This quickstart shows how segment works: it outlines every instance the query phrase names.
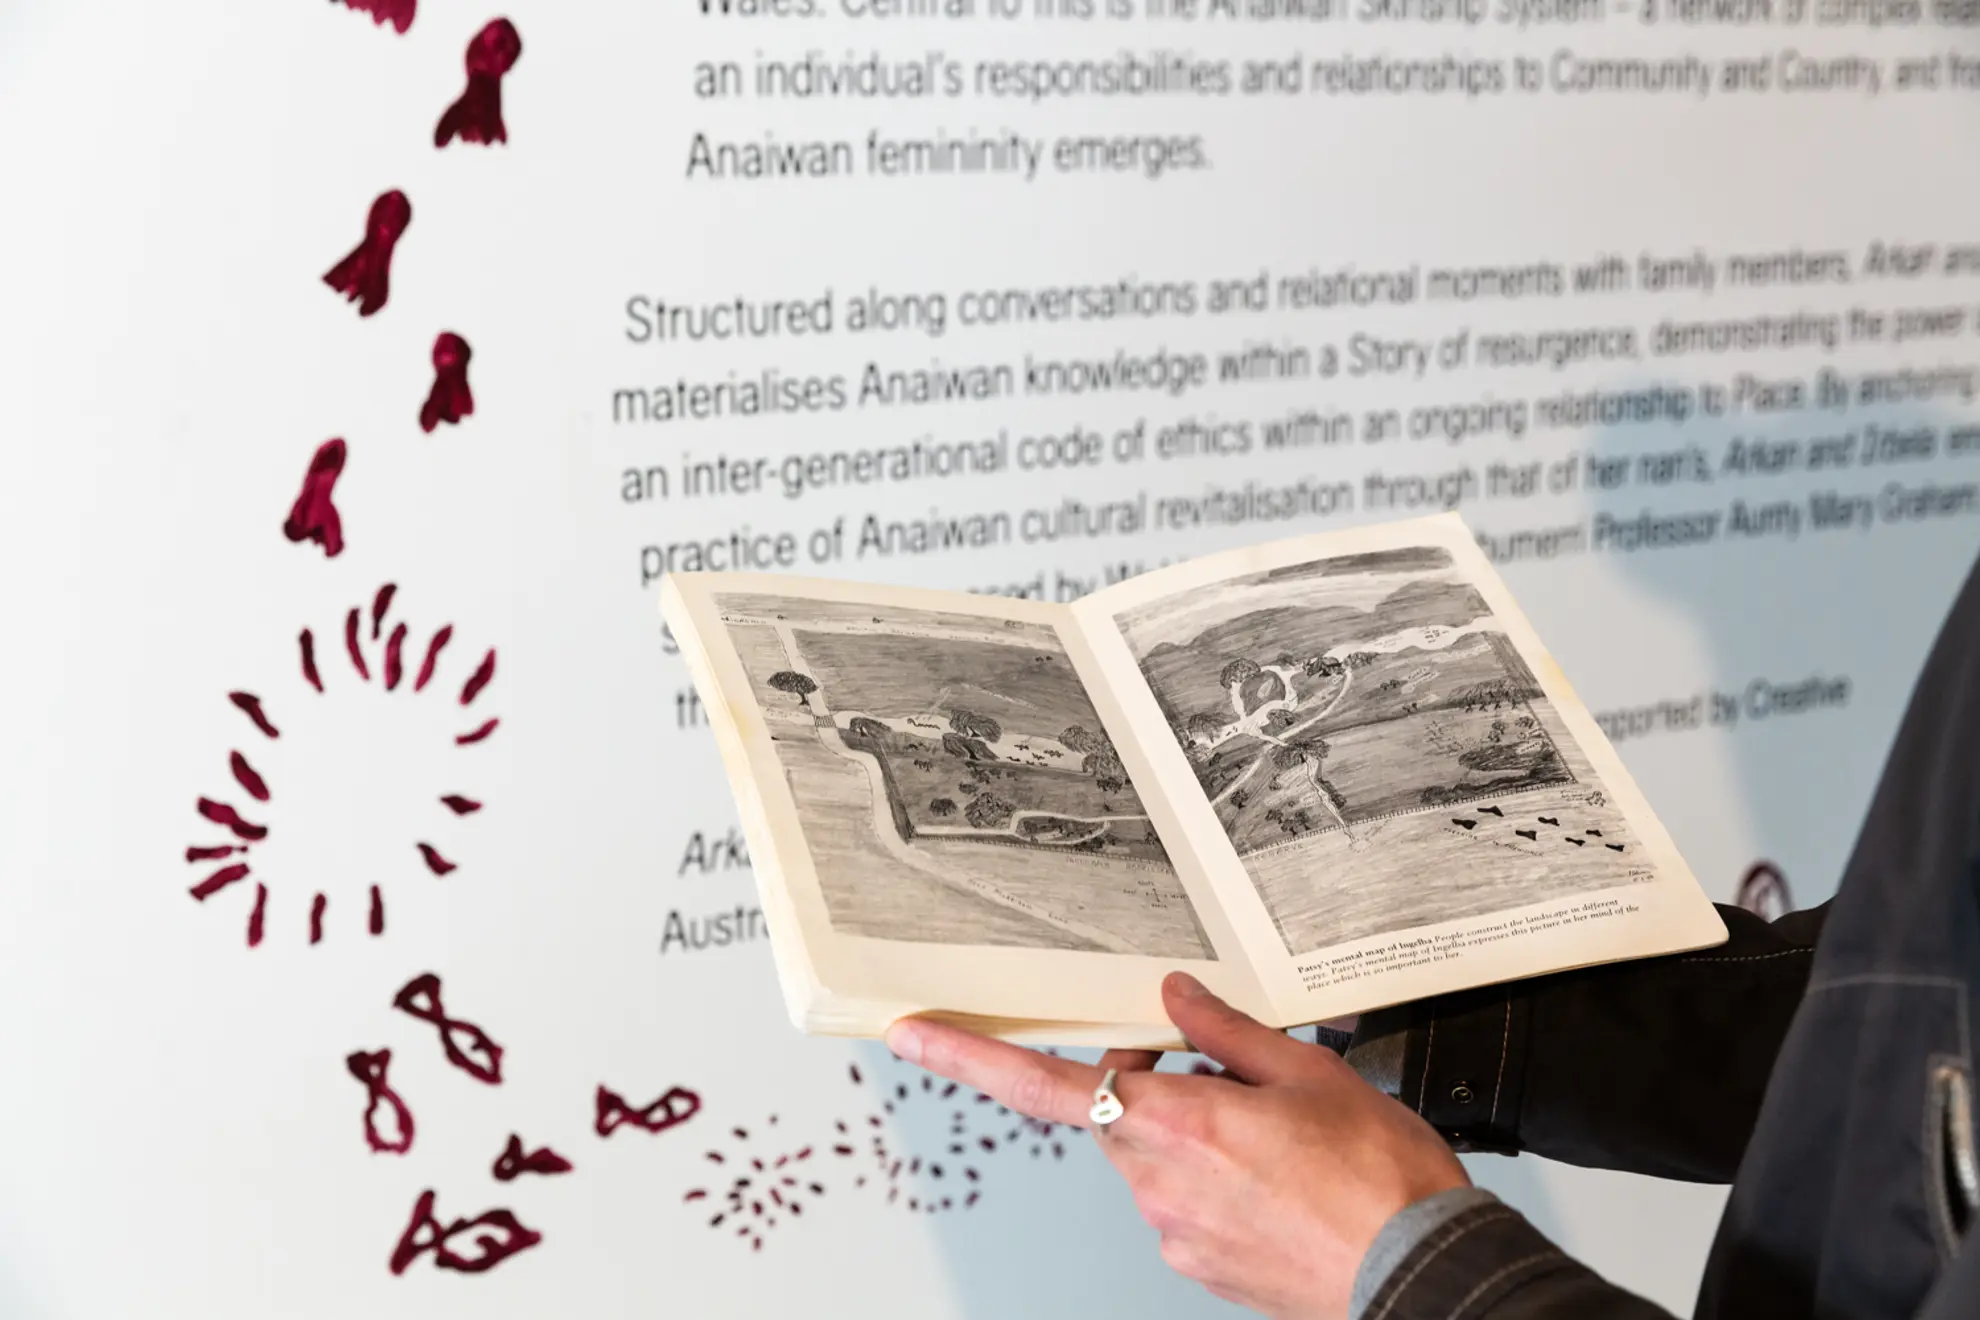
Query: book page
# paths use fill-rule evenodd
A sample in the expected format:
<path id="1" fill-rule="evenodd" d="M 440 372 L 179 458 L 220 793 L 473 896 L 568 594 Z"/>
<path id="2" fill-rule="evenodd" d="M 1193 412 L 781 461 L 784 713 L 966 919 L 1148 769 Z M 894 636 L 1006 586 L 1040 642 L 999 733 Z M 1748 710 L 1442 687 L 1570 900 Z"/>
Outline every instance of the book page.
<path id="1" fill-rule="evenodd" d="M 874 1035 L 903 1013 L 933 1011 L 998 1020 L 998 1034 L 1017 1035 L 1024 1020 L 1142 1025 L 1123 1039 L 1164 1042 L 1174 1035 L 1160 1006 L 1159 981 L 1168 970 L 1185 966 L 1238 1001 L 1263 1010 L 1266 1002 L 1204 880 L 1179 871 L 1087 688 L 1091 668 L 1062 608 L 1027 601 L 778 577 L 681 574 L 670 577 L 665 610 L 690 657 L 740 800 L 794 1018 L 812 1030 Z"/>
<path id="2" fill-rule="evenodd" d="M 1147 741 L 1152 773 L 1175 800 L 1190 847 L 1207 859 L 1221 899 L 1287 1022 L 1314 1020 L 1467 986 L 1572 966 L 1719 943 L 1725 931 L 1670 839 L 1455 514 L 1226 552 L 1131 580 L 1073 607 L 1137 728 L 1167 732 Z"/>

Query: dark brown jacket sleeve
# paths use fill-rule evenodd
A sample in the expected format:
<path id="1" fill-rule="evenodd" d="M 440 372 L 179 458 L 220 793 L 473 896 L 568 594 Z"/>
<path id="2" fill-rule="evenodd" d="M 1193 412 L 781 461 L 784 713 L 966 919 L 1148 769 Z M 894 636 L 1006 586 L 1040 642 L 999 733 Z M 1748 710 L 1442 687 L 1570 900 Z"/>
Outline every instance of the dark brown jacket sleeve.
<path id="1" fill-rule="evenodd" d="M 1735 907 L 1719 908 L 1731 934 L 1728 944 L 1701 953 L 1622 963 L 1467 992 L 1363 1016 L 1355 1035 L 1357 1048 L 1377 1037 L 1401 1035 L 1404 1042 L 1397 1095 L 1462 1150 L 1538 1154 L 1563 1162 L 1698 1182 L 1730 1182 L 1745 1150 L 1779 1046 L 1803 994 L 1827 905 L 1769 922 Z"/>

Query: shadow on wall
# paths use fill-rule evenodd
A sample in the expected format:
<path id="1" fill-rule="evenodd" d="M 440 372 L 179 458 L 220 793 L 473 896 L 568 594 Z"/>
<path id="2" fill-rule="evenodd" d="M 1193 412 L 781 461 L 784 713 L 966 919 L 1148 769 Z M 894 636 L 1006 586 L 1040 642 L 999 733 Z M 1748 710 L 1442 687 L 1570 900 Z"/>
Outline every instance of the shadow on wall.
<path id="1" fill-rule="evenodd" d="M 1253 1314 L 1223 1302 L 1163 1264 L 1157 1235 L 1143 1223 L 1122 1181 L 1084 1131 L 1027 1122 L 963 1090 L 943 1099 L 944 1082 L 921 1091 L 922 1072 L 899 1063 L 881 1044 L 861 1042 L 857 1062 L 876 1095 L 892 1101 L 889 1160 L 875 1166 L 904 1232 L 932 1235 L 949 1269 L 949 1299 L 959 1313 L 990 1320 L 1018 1317 L 1235 1317 Z M 1066 1051 L 1067 1056 L 1092 1063 L 1097 1052 Z M 968 1192 L 980 1186 L 981 1199 L 967 1206 Z"/>
<path id="2" fill-rule="evenodd" d="M 1578 459 L 1579 509 L 1551 501 L 1562 525 L 1583 519 L 1590 539 L 1581 552 L 1501 567 L 1570 677 L 1614 674 L 1619 681 L 1576 684 L 1593 706 L 1639 713 L 1618 748 L 1715 900 L 1731 902 L 1754 862 L 1775 862 L 1796 907 L 1821 902 L 1833 892 L 1921 661 L 1980 544 L 1980 503 L 1966 509 L 1956 489 L 1980 481 L 1980 427 L 1970 450 L 1949 455 L 1949 438 L 1968 423 L 1964 395 L 1934 405 L 1698 416 L 1680 426 L 1619 424 L 1495 445 L 1490 455 L 1439 455 L 1441 463 Z M 1119 1179 L 1082 1132 L 1027 1133 L 1013 1116 L 987 1122 L 1000 1148 L 984 1159 L 982 1200 L 969 1208 L 911 1211 L 942 1244 L 958 1307 L 985 1320 L 1019 1314 L 1243 1315 L 1170 1272 Z M 1619 1282 L 1686 1310 L 1721 1203 L 1721 1192 L 1551 1166 L 1540 1160 L 1471 1159 L 1476 1177 Z M 976 1116 L 958 1133 L 955 1105 L 903 1103 L 890 1120 L 904 1160 L 922 1159 L 916 1185 L 926 1191 L 928 1164 L 980 1138 Z M 1485 530 L 1547 521 L 1509 502 L 1465 511 Z M 1624 550 L 1655 527 L 1666 534 L 1688 526 L 1693 544 Z M 861 1065 L 890 1078 L 899 1067 L 881 1046 L 862 1046 Z M 1749 460 L 1744 473 L 1726 463 L 1734 439 Z M 1599 1226 L 1576 1208 L 1600 1204 Z M 1929 434 L 1934 456 L 1918 456 Z M 1819 444 L 1824 466 L 1809 470 Z"/>
<path id="3" fill-rule="evenodd" d="M 1617 739 L 1620 753 L 1668 821 L 1713 899 L 1730 903 L 1755 863 L 1772 862 L 1797 908 L 1821 903 L 1833 893 L 1924 657 L 1980 546 L 1980 426 L 1957 393 L 1940 403 L 1695 418 L 1683 427 L 1610 426 L 1591 433 L 1582 468 L 1589 523 L 1620 539 L 1649 520 L 1714 532 L 1712 539 L 1678 547 L 1590 554 L 1609 583 L 1621 582 L 1680 625 L 1702 669 L 1623 699 L 1631 710 L 1669 701 L 1640 736 Z M 1600 673 L 1634 650 L 1660 656 L 1667 648 L 1652 620 L 1611 615 L 1596 650 L 1560 656 L 1568 672 Z M 1686 838 L 1684 827 L 1712 824 L 1742 829 L 1753 853 L 1726 864 Z M 1703 757 L 1723 760 L 1726 791 L 1716 801 L 1687 791 Z M 1535 616 L 1558 615 L 1579 607 L 1554 591 L 1533 601 Z M 1599 469 L 1618 485 L 1587 489 L 1588 474 Z M 1661 486 L 1641 480 L 1664 471 L 1681 475 Z M 1854 386 L 1861 374 L 1828 372 Z"/>
<path id="4" fill-rule="evenodd" d="M 1581 455 L 1579 479 L 1590 541 L 1583 554 L 1501 566 L 1536 626 L 1596 713 L 1627 714 L 1616 747 L 1715 901 L 1747 903 L 1769 917 L 1832 896 L 1922 661 L 1980 545 L 1980 495 L 1967 488 L 1980 481 L 1980 430 L 1957 394 L 1944 404 L 1694 417 L 1681 426 L 1620 424 L 1593 429 L 1570 446 L 1533 443 L 1526 461 Z M 1472 1158 L 1473 1175 L 1617 1281 L 1687 1312 L 1723 1192 L 1550 1166 L 1540 1160 Z M 1667 548 L 1619 549 L 1648 519 L 1696 541 Z M 1582 610 L 1598 611 L 1599 629 L 1572 626 Z M 1972 428 L 1971 447 L 1948 453 L 1959 429 Z M 1653 672 L 1668 661 L 1672 678 L 1658 685 Z M 1727 462 L 1736 439 L 1744 464 Z M 1651 607 L 1631 612 L 1627 594 Z"/>

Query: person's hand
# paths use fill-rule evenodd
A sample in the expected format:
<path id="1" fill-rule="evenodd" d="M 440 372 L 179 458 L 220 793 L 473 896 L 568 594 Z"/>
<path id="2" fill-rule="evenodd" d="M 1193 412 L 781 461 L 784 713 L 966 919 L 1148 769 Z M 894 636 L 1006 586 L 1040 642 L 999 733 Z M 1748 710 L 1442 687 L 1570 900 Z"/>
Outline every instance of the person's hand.
<path id="1" fill-rule="evenodd" d="M 1184 973 L 1175 973 L 1163 985 L 1167 1011 L 1190 1045 L 1228 1070 L 1224 1077 L 1153 1072 L 1157 1053 L 1113 1050 L 1095 1067 L 998 1042 L 941 1024 L 904 1018 L 889 1029 L 886 1043 L 900 1058 L 987 1093 L 1018 1112 L 1049 1122 L 1084 1126 L 1104 1069 L 1114 1068 L 1125 1115 L 1096 1135 L 1099 1147 L 1126 1179 L 1142 1214 L 1161 1234 L 1163 1259 L 1216 1294 L 1280 1320 L 1336 1320 L 1345 1314 L 1356 1269 L 1383 1225 L 1397 1212 L 1424 1197 L 1469 1183 L 1464 1169 L 1441 1138 L 1410 1110 L 1366 1084 L 1332 1052 L 1272 1030 L 1232 1008 Z"/>

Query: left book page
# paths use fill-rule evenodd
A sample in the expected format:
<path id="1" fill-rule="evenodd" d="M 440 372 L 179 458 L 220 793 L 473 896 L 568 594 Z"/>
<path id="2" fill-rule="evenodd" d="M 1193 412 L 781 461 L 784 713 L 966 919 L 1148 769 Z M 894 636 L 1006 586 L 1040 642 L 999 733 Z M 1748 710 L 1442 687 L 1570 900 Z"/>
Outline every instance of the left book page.
<path id="1" fill-rule="evenodd" d="M 812 1033 L 875 1036 L 906 1013 L 948 1014 L 1006 1039 L 1071 1045 L 1180 1045 L 1159 1001 L 1160 977 L 1181 966 L 1246 1010 L 1263 1015 L 1270 1007 L 1197 860 L 1172 855 L 1173 809 L 1153 787 L 1132 783 L 1113 746 L 1125 718 L 1066 609 L 1038 602 L 754 574 L 670 574 L 661 605 L 705 701 L 747 834 L 783 991 L 794 1022 Z"/>

